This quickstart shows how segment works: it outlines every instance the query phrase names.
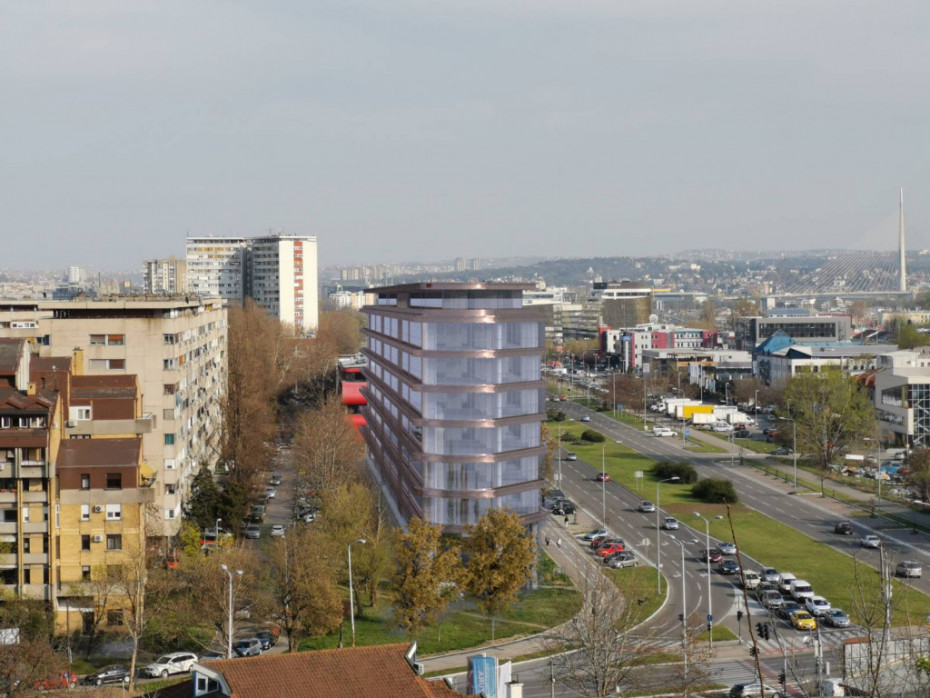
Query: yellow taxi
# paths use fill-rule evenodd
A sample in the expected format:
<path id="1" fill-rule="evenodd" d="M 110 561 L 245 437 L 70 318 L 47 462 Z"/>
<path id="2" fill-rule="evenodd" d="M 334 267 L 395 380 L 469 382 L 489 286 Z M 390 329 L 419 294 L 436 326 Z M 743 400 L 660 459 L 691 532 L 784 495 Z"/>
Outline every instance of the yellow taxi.
<path id="1" fill-rule="evenodd" d="M 794 628 L 798 630 L 808 630 L 812 631 L 817 629 L 817 621 L 810 613 L 804 610 L 799 610 L 792 613 L 791 618 L 791 622 Z"/>

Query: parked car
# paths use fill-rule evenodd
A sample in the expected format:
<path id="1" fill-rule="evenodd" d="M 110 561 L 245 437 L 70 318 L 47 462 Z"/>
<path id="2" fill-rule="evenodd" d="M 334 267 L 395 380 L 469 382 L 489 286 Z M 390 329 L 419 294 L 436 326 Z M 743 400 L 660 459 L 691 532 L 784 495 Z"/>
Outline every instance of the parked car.
<path id="1" fill-rule="evenodd" d="M 827 615 L 831 609 L 831 604 L 825 597 L 818 595 L 814 595 L 805 599 L 804 604 L 807 610 L 816 617 Z"/>
<path id="2" fill-rule="evenodd" d="M 615 553 L 625 551 L 625 544 L 622 542 L 614 542 L 600 547 L 596 549 L 595 554 L 600 557 L 606 557 Z"/>
<path id="3" fill-rule="evenodd" d="M 832 608 L 823 618 L 824 622 L 832 627 L 839 628 L 850 627 L 850 621 L 848 615 L 843 610 L 836 608 Z"/>
<path id="4" fill-rule="evenodd" d="M 591 542 L 590 547 L 594 550 L 610 545 L 619 544 L 624 544 L 623 538 L 617 537 L 606 537 L 602 538 L 596 539 Z"/>
<path id="5" fill-rule="evenodd" d="M 260 527 L 256 524 L 253 523 L 246 526 L 244 535 L 246 539 L 259 539 L 261 534 Z"/>
<path id="6" fill-rule="evenodd" d="M 610 482 L 611 480 L 610 475 L 605 472 L 599 472 L 596 477 L 596 481 L 601 482 Z"/>
<path id="7" fill-rule="evenodd" d="M 34 689 L 38 691 L 42 690 L 44 691 L 62 689 L 72 689 L 76 687 L 79 681 L 76 673 L 65 671 L 43 679 L 35 684 Z"/>
<path id="8" fill-rule="evenodd" d="M 270 535 L 273 537 L 285 537 L 285 527 L 280 524 L 273 524 L 270 530 Z"/>
<path id="9" fill-rule="evenodd" d="M 838 534 L 847 535 L 852 535 L 854 531 L 851 522 L 845 521 L 838 521 L 834 526 L 834 533 Z"/>
<path id="10" fill-rule="evenodd" d="M 267 630 L 259 630 L 255 636 L 260 642 L 262 651 L 265 651 L 275 646 L 278 640 L 278 634 L 266 629 Z"/>
<path id="11" fill-rule="evenodd" d="M 556 515 L 565 515 L 574 514 L 576 510 L 574 503 L 568 500 L 564 500 L 560 502 L 553 508 L 552 513 Z"/>
<path id="12" fill-rule="evenodd" d="M 272 499 L 276 498 L 276 488 L 268 486 L 264 491 L 266 499 Z"/>
<path id="13" fill-rule="evenodd" d="M 166 677 L 171 674 L 184 673 L 190 672 L 192 665 L 199 659 L 195 654 L 188 652 L 177 652 L 164 655 L 160 657 L 153 662 L 144 667 L 141 671 L 143 676 L 152 677 Z"/>
<path id="14" fill-rule="evenodd" d="M 652 513 L 656 511 L 655 505 L 649 501 L 643 500 L 638 507 L 638 511 L 645 513 Z"/>
<path id="15" fill-rule="evenodd" d="M 664 521 L 662 527 L 666 530 L 679 530 L 679 524 L 678 520 L 673 517 L 664 517 Z"/>
<path id="16" fill-rule="evenodd" d="M 718 563 L 722 560 L 723 556 L 719 549 L 715 548 L 707 549 L 706 548 L 702 550 L 700 559 L 705 562 Z"/>
<path id="17" fill-rule="evenodd" d="M 791 622 L 793 627 L 798 630 L 805 630 L 812 631 L 817 629 L 817 623 L 815 617 L 805 610 L 796 610 L 791 615 Z"/>
<path id="18" fill-rule="evenodd" d="M 83 683 L 87 685 L 94 685 L 98 686 L 110 683 L 129 683 L 131 677 L 129 669 L 123 665 L 110 665 L 84 677 Z"/>
<path id="19" fill-rule="evenodd" d="M 764 694 L 765 698 L 784 698 L 784 694 L 778 690 L 767 685 L 756 683 L 747 683 L 749 684 L 738 683 L 731 687 L 729 694 L 729 698 L 758 698 Z"/>
<path id="20" fill-rule="evenodd" d="M 582 536 L 582 540 L 590 542 L 600 538 L 604 538 L 609 536 L 609 531 L 605 528 L 598 528 L 590 531 L 586 533 Z"/>
<path id="21" fill-rule="evenodd" d="M 862 548 L 878 549 L 882 544 L 881 538 L 877 535 L 871 534 L 867 534 L 860 539 L 860 544 Z"/>
<path id="22" fill-rule="evenodd" d="M 617 554 L 611 556 L 605 560 L 605 564 L 610 567 L 615 569 L 619 568 L 632 567 L 638 565 L 638 560 L 632 552 L 628 551 L 622 551 Z"/>
<path id="23" fill-rule="evenodd" d="M 719 573 L 726 575 L 731 575 L 739 573 L 739 565 L 735 560 L 729 559 L 725 559 L 720 562 L 717 569 Z"/>
<path id="24" fill-rule="evenodd" d="M 919 578 L 922 574 L 922 567 L 920 562 L 906 560 L 899 563 L 896 567 L 896 575 L 899 576 L 909 578 Z"/>
<path id="25" fill-rule="evenodd" d="M 746 439 L 751 438 L 752 435 L 750 430 L 746 429 L 738 429 L 733 432 L 734 438 L 744 438 Z"/>
<path id="26" fill-rule="evenodd" d="M 233 646 L 234 653 L 239 657 L 259 656 L 262 652 L 261 641 L 256 637 L 241 639 L 235 642 Z"/>
<path id="27" fill-rule="evenodd" d="M 721 542 L 716 545 L 716 548 L 724 555 L 735 555 L 737 551 L 736 545 L 730 542 Z"/>
<path id="28" fill-rule="evenodd" d="M 793 451 L 791 448 L 784 447 L 780 447 L 773 450 L 771 454 L 775 456 L 785 456 L 792 455 Z"/>
<path id="29" fill-rule="evenodd" d="M 795 575 L 789 572 L 784 572 L 779 574 L 778 585 L 779 591 L 785 594 L 790 593 L 791 589 L 791 583 L 797 579 Z"/>

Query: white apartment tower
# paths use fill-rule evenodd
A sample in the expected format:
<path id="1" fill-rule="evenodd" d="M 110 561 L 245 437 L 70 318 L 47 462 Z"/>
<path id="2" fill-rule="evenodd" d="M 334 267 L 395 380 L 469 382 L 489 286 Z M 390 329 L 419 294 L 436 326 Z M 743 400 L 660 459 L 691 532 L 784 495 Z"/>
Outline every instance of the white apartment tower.
<path id="1" fill-rule="evenodd" d="M 242 304 L 245 292 L 247 239 L 240 237 L 209 237 L 188 237 L 186 244 L 187 288 L 192 294 L 209 297 L 221 297 L 232 303 Z"/>
<path id="2" fill-rule="evenodd" d="M 154 295 L 176 295 L 185 293 L 187 289 L 186 270 L 186 262 L 172 256 L 166 259 L 147 260 L 143 264 L 143 287 L 144 293 Z"/>

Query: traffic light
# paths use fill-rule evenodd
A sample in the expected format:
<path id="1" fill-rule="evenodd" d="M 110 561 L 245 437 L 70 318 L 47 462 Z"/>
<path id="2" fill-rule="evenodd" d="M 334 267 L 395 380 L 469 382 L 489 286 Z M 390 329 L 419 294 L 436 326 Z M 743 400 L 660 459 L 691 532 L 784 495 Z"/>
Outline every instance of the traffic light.
<path id="1" fill-rule="evenodd" d="M 783 687 L 786 686 L 786 675 L 784 672 L 780 673 L 778 677 L 779 683 L 781 683 Z"/>
<path id="2" fill-rule="evenodd" d="M 770 639 L 770 627 L 768 623 L 763 623 L 762 626 L 762 634 L 761 632 L 762 638 L 766 641 Z"/>
<path id="3" fill-rule="evenodd" d="M 754 647 L 750 647 L 749 652 L 751 657 L 756 657 L 756 648 L 753 646 Z"/>
<path id="4" fill-rule="evenodd" d="M 756 625 L 756 633 L 759 637 L 764 639 L 764 636 L 763 623 L 759 622 Z"/>
<path id="5" fill-rule="evenodd" d="M 738 610 L 736 616 L 737 614 L 737 619 L 739 623 L 744 615 L 742 610 Z"/>
<path id="6" fill-rule="evenodd" d="M 684 614 L 682 613 L 681 612 L 678 616 L 679 622 L 683 623 L 684 621 Z"/>

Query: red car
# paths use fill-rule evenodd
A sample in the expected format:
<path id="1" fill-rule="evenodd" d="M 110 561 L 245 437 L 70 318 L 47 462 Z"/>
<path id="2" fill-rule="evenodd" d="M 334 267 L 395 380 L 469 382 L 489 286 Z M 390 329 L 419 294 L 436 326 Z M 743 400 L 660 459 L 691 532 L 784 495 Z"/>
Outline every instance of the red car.
<path id="1" fill-rule="evenodd" d="M 607 474 L 603 472 L 597 474 L 596 480 L 599 482 L 610 482 L 611 480 L 610 476 Z"/>
<path id="2" fill-rule="evenodd" d="M 596 550 L 596 554 L 600 557 L 606 557 L 615 553 L 625 551 L 625 544 L 622 542 L 614 542 L 614 543 L 601 547 Z"/>
<path id="3" fill-rule="evenodd" d="M 591 542 L 591 548 L 595 550 L 599 549 L 601 547 L 618 543 L 622 544 L 624 542 L 622 538 L 610 537 L 603 537 L 605 538 L 596 539 Z"/>
<path id="4" fill-rule="evenodd" d="M 60 672 L 56 675 L 39 681 L 35 686 L 35 690 L 74 689 L 78 684 L 78 676 L 72 672 Z"/>
<path id="5" fill-rule="evenodd" d="M 704 549 L 702 552 L 701 560 L 705 562 L 709 560 L 712 563 L 718 563 L 722 561 L 723 556 L 720 550 L 716 548 L 709 549 L 711 550 Z"/>

